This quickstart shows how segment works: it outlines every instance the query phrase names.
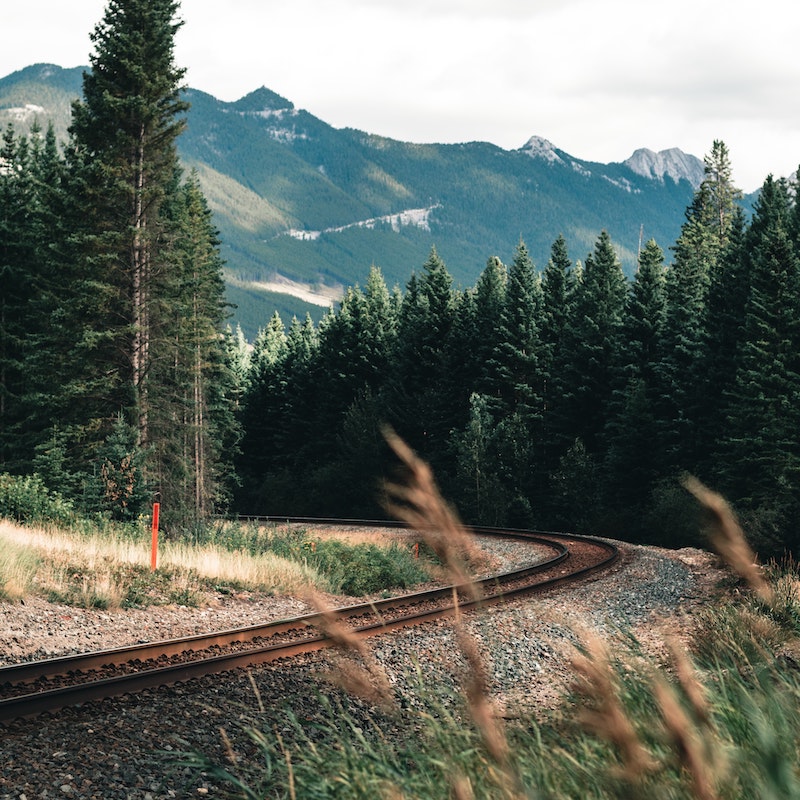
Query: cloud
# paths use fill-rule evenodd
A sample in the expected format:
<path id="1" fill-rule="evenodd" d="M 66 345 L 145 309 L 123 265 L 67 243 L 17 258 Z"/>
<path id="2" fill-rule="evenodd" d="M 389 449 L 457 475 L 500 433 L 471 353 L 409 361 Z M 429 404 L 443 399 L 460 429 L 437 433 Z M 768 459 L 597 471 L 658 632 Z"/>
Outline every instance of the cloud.
<path id="1" fill-rule="evenodd" d="M 623 160 L 638 146 L 658 150 L 674 146 L 701 156 L 717 137 L 725 140 L 744 188 L 754 189 L 770 171 L 785 175 L 797 159 L 799 118 L 794 101 L 800 70 L 796 54 L 796 26 L 789 24 L 785 0 L 760 0 L 756 7 L 743 0 L 651 0 L 444 0 L 280 0 L 183 0 L 179 11 L 185 23 L 176 40 L 176 61 L 187 68 L 187 83 L 225 100 L 235 100 L 263 84 L 337 127 L 348 126 L 411 141 L 459 141 L 483 138 L 505 147 L 520 147 L 532 133 L 542 135 L 577 157 L 600 161 Z M 4 46 L 0 54 L 3 75 L 40 60 L 67 66 L 88 63 L 91 30 L 102 17 L 106 0 L 26 0 L 3 11 Z"/>

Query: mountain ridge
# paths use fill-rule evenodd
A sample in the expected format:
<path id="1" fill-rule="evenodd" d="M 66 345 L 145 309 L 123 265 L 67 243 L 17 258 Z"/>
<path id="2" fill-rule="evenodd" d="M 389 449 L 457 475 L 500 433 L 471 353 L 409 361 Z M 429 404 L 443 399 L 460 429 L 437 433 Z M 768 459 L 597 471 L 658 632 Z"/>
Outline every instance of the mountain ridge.
<path id="1" fill-rule="evenodd" d="M 685 210 L 702 175 L 702 161 L 675 148 L 657 153 L 642 147 L 623 163 L 602 164 L 575 158 L 541 136 L 532 136 L 517 150 L 506 150 L 492 143 L 415 144 L 349 128 L 337 129 L 263 85 L 233 102 L 222 101 L 196 88 L 186 88 L 185 97 L 192 104 L 178 151 L 186 169 L 196 169 L 221 235 L 229 299 L 238 306 L 234 317 L 251 336 L 277 308 L 284 315 L 311 313 L 317 319 L 323 306 L 287 300 L 288 294 L 312 292 L 329 299 L 346 286 L 363 282 L 372 263 L 380 266 L 389 285 L 403 285 L 435 245 L 459 285 L 471 286 L 491 255 L 509 259 L 521 237 L 540 268 L 558 234 L 566 237 L 572 258 L 583 258 L 603 229 L 608 229 L 626 271 L 632 274 L 641 231 L 667 250 L 679 233 Z M 83 67 L 64 69 L 52 64 L 36 64 L 0 79 L 0 125 L 15 120 L 21 133 L 35 120 L 43 127 L 51 118 L 60 137 L 66 137 L 71 102 L 80 96 Z"/>

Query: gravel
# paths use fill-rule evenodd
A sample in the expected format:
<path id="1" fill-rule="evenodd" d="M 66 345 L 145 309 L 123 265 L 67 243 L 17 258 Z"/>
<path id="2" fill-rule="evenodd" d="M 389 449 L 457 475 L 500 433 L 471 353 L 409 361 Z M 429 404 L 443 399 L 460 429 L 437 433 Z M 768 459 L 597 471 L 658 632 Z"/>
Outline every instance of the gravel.
<path id="1" fill-rule="evenodd" d="M 287 661 L 191 681 L 185 684 L 66 709 L 56 715 L 15 721 L 0 729 L 0 800 L 47 798 L 151 800 L 224 796 L 224 789 L 200 768 L 184 765 L 180 752 L 201 753 L 217 764 L 228 765 L 229 745 L 245 763 L 255 756 L 246 728 L 289 730 L 285 717 L 290 711 L 306 724 L 319 717 L 319 691 L 358 712 L 367 707 L 321 680 L 320 673 L 336 668 L 337 656 L 329 651 Z M 624 558 L 618 565 L 587 583 L 467 615 L 464 621 L 489 669 L 492 697 L 504 715 L 511 718 L 534 715 L 557 704 L 570 680 L 569 662 L 580 630 L 594 630 L 607 637 L 626 629 L 657 651 L 663 630 L 675 631 L 710 594 L 719 575 L 713 558 L 699 550 L 667 551 L 623 545 Z M 51 605 L 39 600 L 0 604 L 0 664 L 151 640 L 306 613 L 308 607 L 299 598 L 221 597 L 212 608 L 169 608 L 100 612 Z M 388 677 L 402 708 L 414 708 L 419 702 L 415 695 L 412 664 L 420 664 L 427 685 L 455 688 L 467 667 L 450 621 L 439 621 L 371 639 L 371 650 Z M 531 560 L 530 549 L 511 541 L 493 541 L 486 545 L 501 568 Z"/>

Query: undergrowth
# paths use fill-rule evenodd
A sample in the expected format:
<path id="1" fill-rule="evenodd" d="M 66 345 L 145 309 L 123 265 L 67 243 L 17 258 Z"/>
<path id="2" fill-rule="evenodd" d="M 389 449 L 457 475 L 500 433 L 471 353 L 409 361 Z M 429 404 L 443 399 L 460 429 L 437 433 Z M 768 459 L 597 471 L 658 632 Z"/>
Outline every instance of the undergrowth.
<path id="1" fill-rule="evenodd" d="M 424 663 L 405 677 L 412 688 L 413 701 L 396 690 L 363 642 L 339 628 L 336 640 L 348 664 L 347 683 L 321 689 L 313 717 L 295 715 L 288 700 L 286 708 L 249 729 L 249 756 L 235 751 L 225 733 L 229 764 L 214 764 L 196 753 L 183 762 L 203 767 L 227 788 L 228 796 L 248 800 L 320 798 L 343 800 L 413 800 L 531 799 L 724 800 L 800 798 L 800 774 L 797 755 L 800 744 L 800 681 L 797 661 L 800 608 L 796 568 L 789 563 L 761 569 L 723 500 L 696 483 L 688 486 L 711 515 L 712 542 L 741 580 L 737 591 L 696 614 L 693 646 L 667 642 L 668 657 L 649 657 L 628 630 L 613 639 L 575 633 L 580 645 L 572 662 L 574 681 L 557 710 L 509 721 L 499 718 L 492 703 L 488 667 L 478 655 L 478 646 L 457 617 L 454 624 L 467 669 L 458 695 L 426 680 Z M 455 579 L 462 574 L 465 534 L 439 496 L 428 470 L 400 443 L 390 439 L 412 475 L 408 486 L 389 488 L 412 526 L 425 532 Z"/>
<path id="2" fill-rule="evenodd" d="M 158 605 L 199 605 L 214 595 L 246 592 L 267 594 L 302 593 L 312 590 L 357 597 L 378 592 L 402 590 L 429 579 L 430 558 L 416 558 L 411 547 L 397 543 L 381 546 L 315 538 L 301 528 L 231 524 L 209 526 L 209 531 L 186 538 L 167 538 L 159 544 L 157 570 L 150 570 L 151 536 L 145 520 L 139 525 L 106 524 L 94 527 L 86 521 L 63 528 L 22 526 L 0 521 L 0 599 L 17 599 L 35 593 L 50 600 L 80 607 L 105 608 Z"/>

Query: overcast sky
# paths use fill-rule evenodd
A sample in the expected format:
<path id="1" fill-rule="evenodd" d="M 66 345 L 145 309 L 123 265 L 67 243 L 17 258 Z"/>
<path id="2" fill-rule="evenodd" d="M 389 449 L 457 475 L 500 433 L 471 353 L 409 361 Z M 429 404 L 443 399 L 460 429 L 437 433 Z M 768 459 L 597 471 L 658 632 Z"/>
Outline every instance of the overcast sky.
<path id="1" fill-rule="evenodd" d="M 520 148 L 532 134 L 542 136 L 575 157 L 602 162 L 623 161 L 639 146 L 659 150 L 675 147 L 702 158 L 716 139 L 723 139 L 730 151 L 735 182 L 747 192 L 759 187 L 768 173 L 787 177 L 800 164 L 800 21 L 788 0 L 495 0 L 182 0 L 180 15 L 185 23 L 176 40 L 176 63 L 188 69 L 187 84 L 224 100 L 234 100 L 263 85 L 329 123 L 414 142 L 488 141 L 508 149 Z M 103 14 L 106 0 L 26 0 L 5 4 L 0 23 L 0 77 L 34 63 L 47 62 L 69 67 L 87 64 L 91 48 L 89 34 Z"/>

